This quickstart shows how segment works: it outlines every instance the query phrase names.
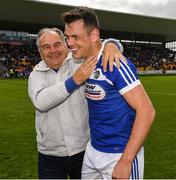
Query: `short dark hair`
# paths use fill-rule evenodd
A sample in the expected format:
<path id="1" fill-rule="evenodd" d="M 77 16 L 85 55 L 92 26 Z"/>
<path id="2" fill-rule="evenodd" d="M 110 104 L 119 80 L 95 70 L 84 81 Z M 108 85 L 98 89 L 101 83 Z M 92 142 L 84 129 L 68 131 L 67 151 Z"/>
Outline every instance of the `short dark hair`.
<path id="1" fill-rule="evenodd" d="M 82 19 L 84 23 L 85 27 L 86 27 L 92 30 L 93 29 L 95 28 L 100 29 L 99 21 L 97 16 L 93 9 L 86 7 L 81 6 L 79 7 L 78 7 L 62 14 L 61 17 L 64 22 L 64 23 L 68 23 L 68 24 L 75 21 Z"/>

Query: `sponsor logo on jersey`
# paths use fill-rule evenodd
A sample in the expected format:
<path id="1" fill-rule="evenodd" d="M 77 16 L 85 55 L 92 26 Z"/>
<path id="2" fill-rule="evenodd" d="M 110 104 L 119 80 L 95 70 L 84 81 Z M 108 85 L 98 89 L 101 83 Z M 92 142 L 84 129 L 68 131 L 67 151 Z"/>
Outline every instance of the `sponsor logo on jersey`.
<path id="1" fill-rule="evenodd" d="M 100 88 L 100 86 L 96 84 L 92 84 L 86 83 L 85 94 L 88 99 L 95 100 L 102 100 L 105 96 L 105 92 L 102 88 L 101 86 Z"/>

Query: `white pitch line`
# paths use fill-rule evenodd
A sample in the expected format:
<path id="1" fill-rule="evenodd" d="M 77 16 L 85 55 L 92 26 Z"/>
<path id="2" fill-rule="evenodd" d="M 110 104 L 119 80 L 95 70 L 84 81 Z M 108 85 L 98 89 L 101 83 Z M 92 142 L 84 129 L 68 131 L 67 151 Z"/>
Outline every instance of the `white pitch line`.
<path id="1" fill-rule="evenodd" d="M 161 93 L 153 92 L 149 92 L 149 94 L 161 95 L 170 96 L 176 96 L 176 94 L 170 93 Z"/>

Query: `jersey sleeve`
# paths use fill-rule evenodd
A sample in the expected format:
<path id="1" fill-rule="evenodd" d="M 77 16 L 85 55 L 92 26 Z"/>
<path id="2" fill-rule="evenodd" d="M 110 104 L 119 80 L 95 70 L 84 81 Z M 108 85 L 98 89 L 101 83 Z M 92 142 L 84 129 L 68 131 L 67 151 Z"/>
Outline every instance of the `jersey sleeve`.
<path id="1" fill-rule="evenodd" d="M 134 64 L 128 59 L 127 60 L 127 64 L 122 61 L 120 61 L 120 66 L 119 70 L 116 66 L 113 75 L 114 76 L 113 81 L 114 86 L 116 87 L 121 95 L 127 92 L 135 87 L 140 84 L 141 84 L 137 74 L 136 68 Z"/>

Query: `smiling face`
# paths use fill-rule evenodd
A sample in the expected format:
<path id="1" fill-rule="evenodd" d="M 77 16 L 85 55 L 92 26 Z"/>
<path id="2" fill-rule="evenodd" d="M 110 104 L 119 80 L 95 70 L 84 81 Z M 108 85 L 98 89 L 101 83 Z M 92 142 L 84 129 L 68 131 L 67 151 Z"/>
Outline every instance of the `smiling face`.
<path id="1" fill-rule="evenodd" d="M 67 55 L 68 51 L 68 49 L 65 42 L 62 39 L 59 34 L 53 31 L 49 31 L 44 33 L 43 33 L 39 40 L 40 43 L 39 48 L 39 52 L 41 56 L 41 57 L 45 62 L 48 66 L 49 67 L 53 69 L 58 69 L 62 64 Z"/>
<path id="2" fill-rule="evenodd" d="M 94 31 L 96 30 L 89 31 L 84 25 L 84 23 L 82 19 L 78 20 L 77 20 L 65 25 L 65 35 L 67 39 L 67 42 L 68 46 L 71 50 L 74 58 L 79 59 L 84 58 L 82 59 L 87 59 L 91 56 L 93 52 L 93 48 L 97 39 L 95 39 L 94 35 Z"/>

